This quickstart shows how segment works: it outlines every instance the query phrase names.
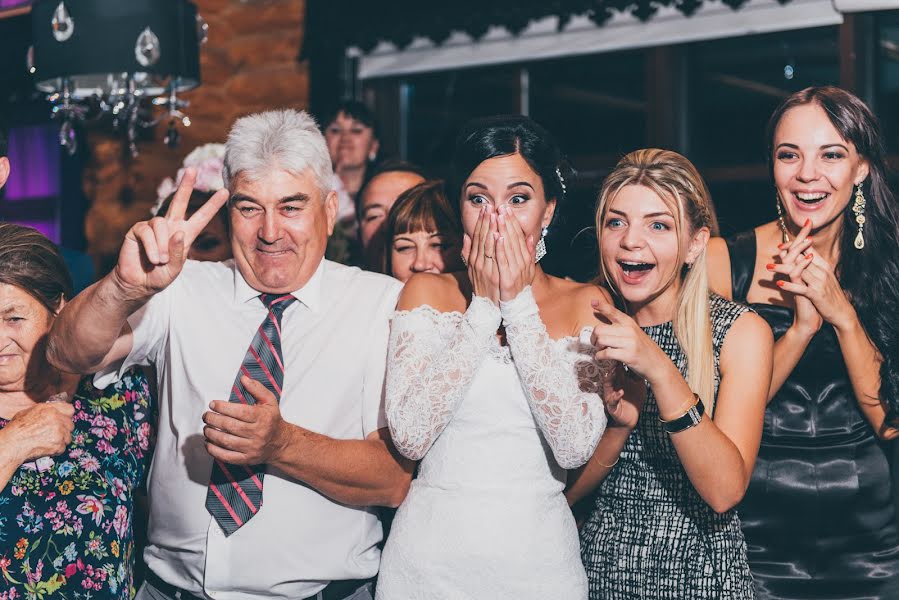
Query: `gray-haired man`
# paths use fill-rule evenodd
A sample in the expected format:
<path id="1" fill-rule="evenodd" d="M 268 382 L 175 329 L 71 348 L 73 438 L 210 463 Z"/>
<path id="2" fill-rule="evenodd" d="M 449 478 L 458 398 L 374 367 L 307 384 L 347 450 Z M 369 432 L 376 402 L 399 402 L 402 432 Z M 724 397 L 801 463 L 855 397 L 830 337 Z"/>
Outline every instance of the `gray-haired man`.
<path id="1" fill-rule="evenodd" d="M 327 147 L 312 118 L 299 111 L 278 111 L 244 117 L 236 122 L 228 138 L 224 173 L 228 191 L 221 191 L 189 219 L 183 219 L 194 174 L 186 174 L 167 216 L 136 224 L 127 235 L 114 272 L 71 301 L 51 332 L 48 355 L 57 367 L 110 378 L 133 364 L 155 364 L 160 387 L 160 421 L 157 448 L 149 478 L 150 518 L 149 544 L 144 554 L 151 573 L 138 598 L 211 598 L 221 600 L 268 598 L 368 598 L 367 582 L 378 569 L 381 528 L 372 505 L 399 505 L 411 480 L 411 466 L 394 458 L 383 414 L 382 393 L 389 323 L 400 285 L 390 279 L 323 260 L 327 238 L 333 229 L 337 208 Z M 191 242 L 228 198 L 234 260 L 217 264 L 184 261 Z"/>

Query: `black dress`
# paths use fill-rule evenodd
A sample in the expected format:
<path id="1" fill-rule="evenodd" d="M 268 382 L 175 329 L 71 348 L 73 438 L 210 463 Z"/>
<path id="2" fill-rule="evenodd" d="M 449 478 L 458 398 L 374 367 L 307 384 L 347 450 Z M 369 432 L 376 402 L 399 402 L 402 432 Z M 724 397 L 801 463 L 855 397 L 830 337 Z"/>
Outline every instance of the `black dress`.
<path id="1" fill-rule="evenodd" d="M 758 599 L 899 599 L 899 533 L 893 501 L 890 464 L 891 445 L 878 439 L 858 406 L 833 327 L 825 322 L 780 390 L 767 406 L 760 450 L 748 491 L 738 510 L 743 528 Z M 756 258 L 756 240 L 754 230 L 728 238 L 734 301 L 745 301 L 752 280 Z M 749 304 L 771 327 L 778 340 L 794 321 L 792 309 L 766 304 Z"/>

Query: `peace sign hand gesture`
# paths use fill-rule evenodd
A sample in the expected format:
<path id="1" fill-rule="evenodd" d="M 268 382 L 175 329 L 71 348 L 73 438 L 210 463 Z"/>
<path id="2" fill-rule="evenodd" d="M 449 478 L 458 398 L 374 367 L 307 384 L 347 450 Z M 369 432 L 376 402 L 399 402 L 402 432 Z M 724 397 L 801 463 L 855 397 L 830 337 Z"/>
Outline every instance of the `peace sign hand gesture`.
<path id="1" fill-rule="evenodd" d="M 169 286 L 181 272 L 189 250 L 195 239 L 228 200 L 229 194 L 225 188 L 219 191 L 188 219 L 184 219 L 196 178 L 196 170 L 190 167 L 185 173 L 165 217 L 158 217 L 137 223 L 127 233 L 113 274 L 118 285 L 130 298 L 141 299 L 154 295 Z"/>

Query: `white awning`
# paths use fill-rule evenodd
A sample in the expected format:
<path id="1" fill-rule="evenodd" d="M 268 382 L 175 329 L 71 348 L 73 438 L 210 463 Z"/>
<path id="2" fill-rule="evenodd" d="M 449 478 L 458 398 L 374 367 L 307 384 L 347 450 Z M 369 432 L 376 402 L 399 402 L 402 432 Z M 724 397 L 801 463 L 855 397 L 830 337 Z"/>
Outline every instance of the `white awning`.
<path id="1" fill-rule="evenodd" d="M 554 58 L 700 41 L 721 38 L 840 24 L 843 20 L 841 11 L 834 5 L 899 6 L 899 0 L 793 0 L 783 5 L 773 0 L 751 0 L 736 10 L 716 1 L 706 1 L 693 16 L 687 17 L 673 7 L 661 7 L 649 21 L 643 22 L 629 14 L 615 14 L 606 24 L 599 26 L 584 16 L 573 18 L 561 32 L 557 31 L 558 18 L 549 17 L 533 23 L 516 37 L 501 27 L 492 27 L 480 41 L 473 41 L 467 34 L 455 33 L 440 46 L 420 37 L 404 50 L 397 50 L 392 44 L 382 43 L 367 55 L 351 48 L 350 54 L 359 57 L 359 78 L 364 79 Z"/>

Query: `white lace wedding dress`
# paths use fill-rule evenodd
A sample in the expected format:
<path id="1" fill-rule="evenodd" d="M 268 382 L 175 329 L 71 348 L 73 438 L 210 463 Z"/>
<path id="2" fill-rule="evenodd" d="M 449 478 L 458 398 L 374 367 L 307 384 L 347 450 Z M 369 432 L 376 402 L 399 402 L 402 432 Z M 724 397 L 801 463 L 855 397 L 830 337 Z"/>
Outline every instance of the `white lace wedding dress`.
<path id="1" fill-rule="evenodd" d="M 599 392 L 601 366 L 593 358 L 593 348 L 574 337 L 550 340 L 529 287 L 501 308 L 476 296 L 466 312 L 440 313 L 426 306 L 394 314 L 387 377 L 386 411 L 394 442 L 401 453 L 422 463 L 406 499 L 398 511 L 383 553 L 377 589 L 377 600 L 445 599 L 449 600 L 490 599 L 586 600 L 587 581 L 580 557 L 576 525 L 563 494 L 566 468 L 577 468 L 590 458 L 605 428 L 606 418 Z M 502 321 L 509 346 L 501 347 L 495 335 Z"/>

